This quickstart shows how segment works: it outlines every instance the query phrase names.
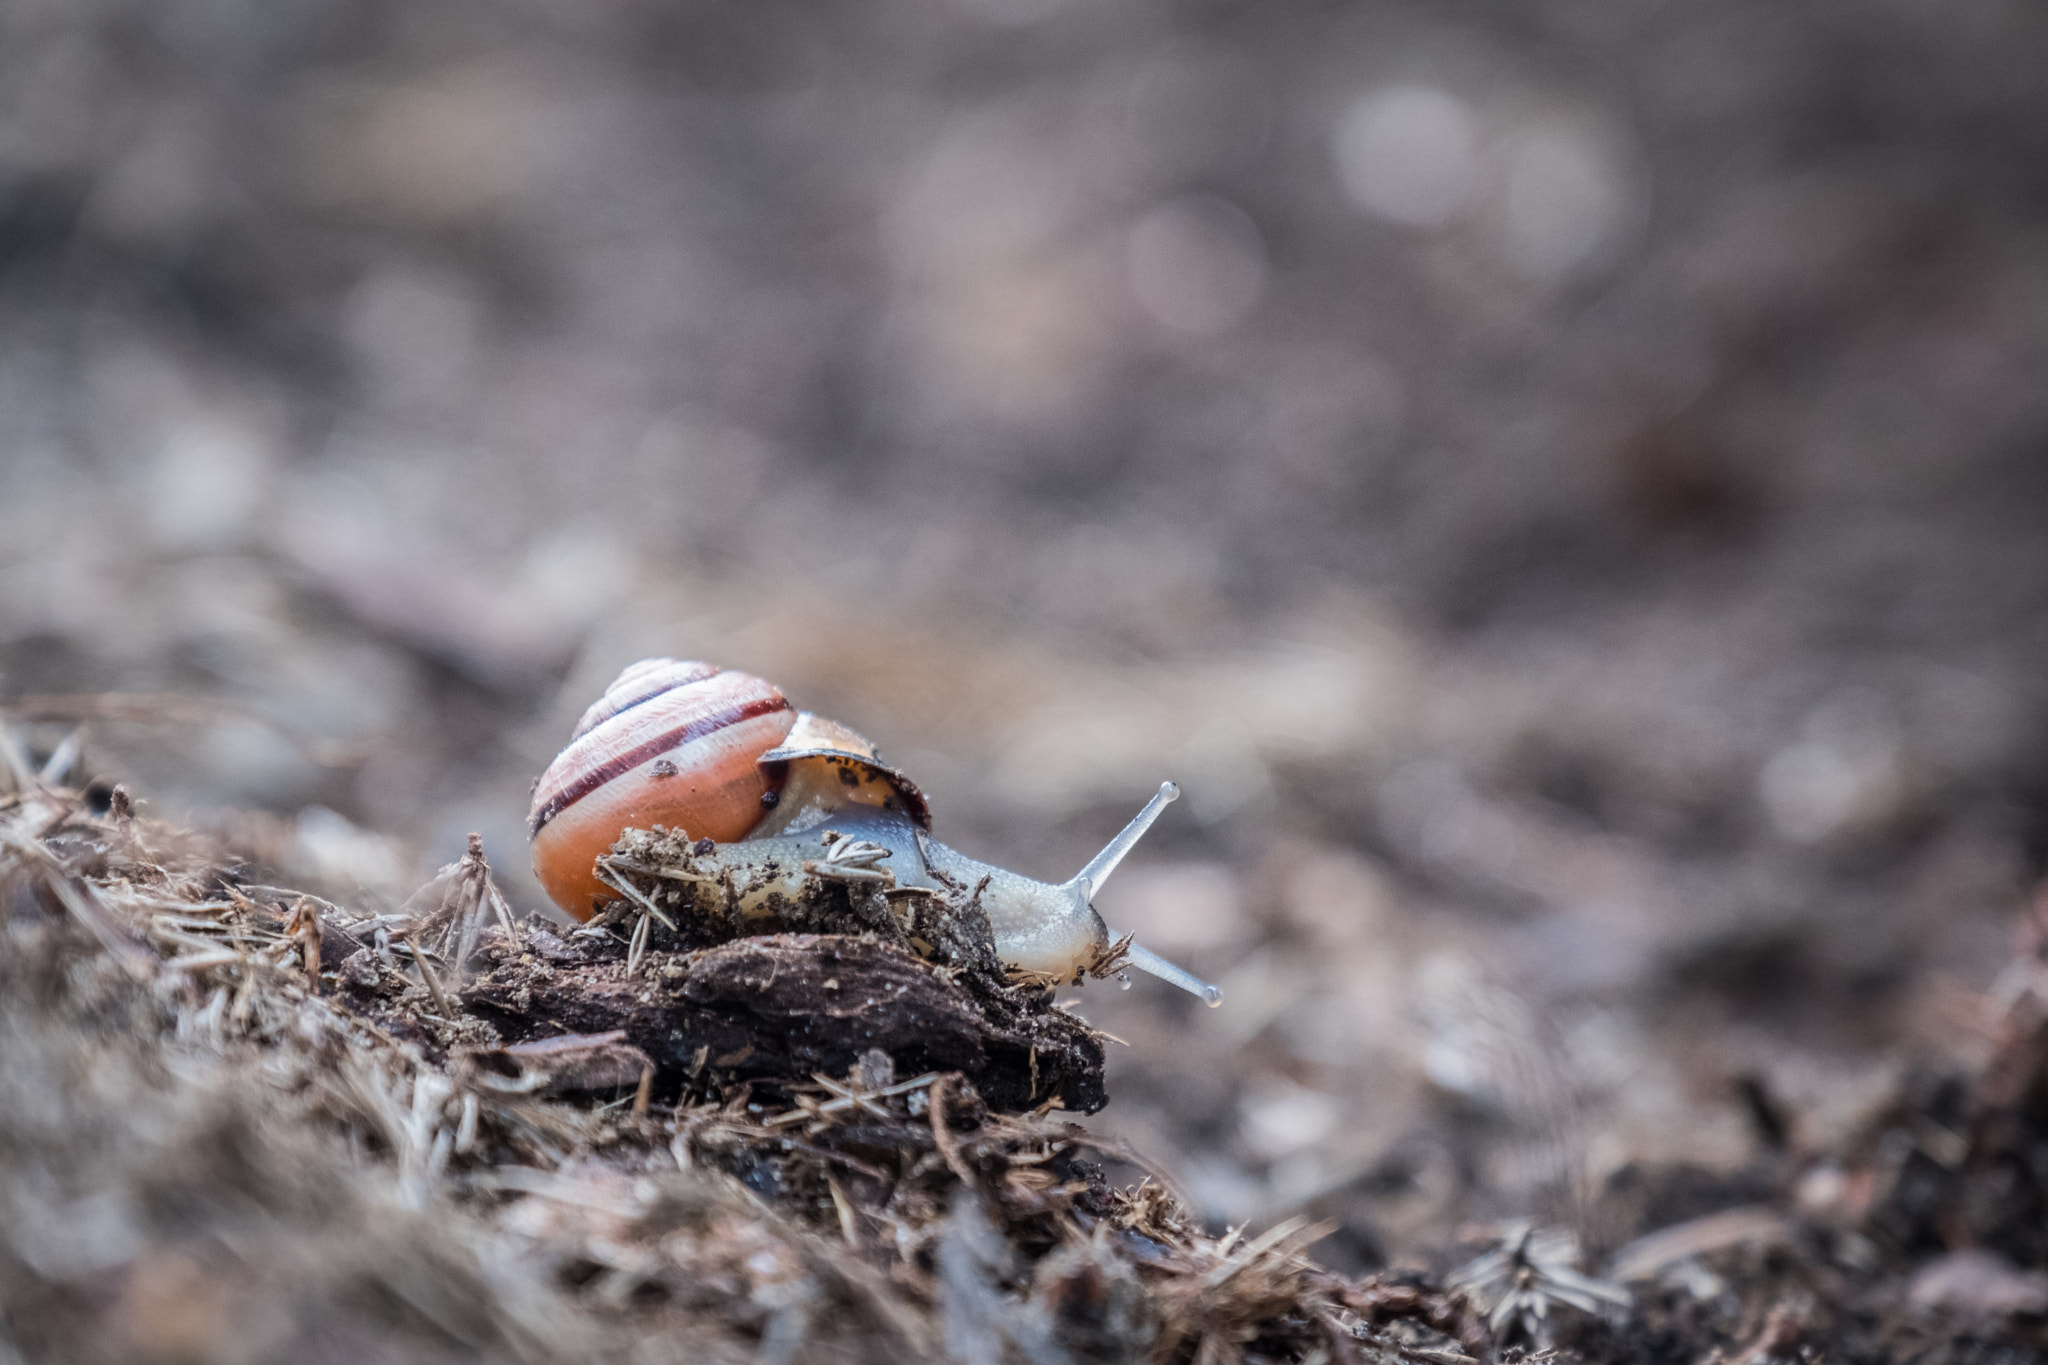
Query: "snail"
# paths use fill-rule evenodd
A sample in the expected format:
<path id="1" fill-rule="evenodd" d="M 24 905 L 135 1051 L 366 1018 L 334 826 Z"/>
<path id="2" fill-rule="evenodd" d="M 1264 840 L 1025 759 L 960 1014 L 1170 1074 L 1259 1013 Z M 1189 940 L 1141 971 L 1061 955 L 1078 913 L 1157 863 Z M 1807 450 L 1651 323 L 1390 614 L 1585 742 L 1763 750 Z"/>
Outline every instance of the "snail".
<path id="1" fill-rule="evenodd" d="M 1096 963 L 1115 940 L 1090 899 L 1179 791 L 1169 781 L 1101 852 L 1067 882 L 1046 883 L 967 857 L 931 837 L 928 803 L 912 781 L 884 763 L 871 743 L 844 725 L 793 708 L 779 689 L 759 677 L 709 664 L 660 658 L 628 666 L 581 718 L 568 745 L 535 783 L 529 823 L 536 875 L 553 900 L 576 919 L 589 921 L 605 901 L 627 897 L 660 912 L 620 878 L 613 848 L 629 830 L 666 829 L 681 857 L 662 868 L 660 876 L 718 889 L 729 911 L 743 919 L 765 918 L 831 881 L 899 897 L 924 894 L 950 903 L 970 898 L 986 915 L 996 955 L 1009 968 L 1045 978 L 1071 978 Z M 1124 948 L 1128 963 L 1217 1005 L 1219 989 L 1134 943 Z"/>

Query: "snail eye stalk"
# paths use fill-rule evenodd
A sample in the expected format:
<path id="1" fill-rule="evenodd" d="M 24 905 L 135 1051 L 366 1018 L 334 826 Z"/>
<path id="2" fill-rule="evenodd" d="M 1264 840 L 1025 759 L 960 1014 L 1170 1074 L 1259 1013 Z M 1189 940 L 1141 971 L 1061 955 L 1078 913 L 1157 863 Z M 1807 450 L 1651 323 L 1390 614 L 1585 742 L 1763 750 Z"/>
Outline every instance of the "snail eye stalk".
<path id="1" fill-rule="evenodd" d="M 1156 794 L 1130 823 L 1072 879 L 1071 885 L 1077 885 L 1085 897 L 1092 898 L 1128 853 L 1157 820 L 1167 805 L 1179 798 L 1180 790 L 1175 782 L 1163 782 Z"/>

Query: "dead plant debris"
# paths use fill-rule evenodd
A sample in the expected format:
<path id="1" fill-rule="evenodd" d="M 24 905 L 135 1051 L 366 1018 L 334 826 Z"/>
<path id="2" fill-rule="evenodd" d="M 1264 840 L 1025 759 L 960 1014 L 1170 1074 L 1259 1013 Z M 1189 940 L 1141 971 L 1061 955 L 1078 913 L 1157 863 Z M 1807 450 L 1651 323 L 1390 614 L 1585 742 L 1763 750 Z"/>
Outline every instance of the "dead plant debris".
<path id="1" fill-rule="evenodd" d="M 477 841 L 399 911 L 373 912 L 270 883 L 226 846 L 138 814 L 123 790 L 99 808 L 0 732 L 0 1223 L 0 1358 L 145 1361 L 408 1360 L 1151 1362 L 1467 1362 L 1480 1358 L 1987 1361 L 2044 1345 L 2043 1218 L 2048 1212 L 2048 907 L 2033 916 L 1998 1002 L 2001 1044 L 1988 1069 L 1924 1080 L 1863 1145 L 1782 1173 L 1783 1192 L 1824 1167 L 1849 1194 L 1822 1210 L 1784 1197 L 1657 1230 L 1593 1265 L 1566 1230 L 1516 1223 L 1447 1279 L 1412 1270 L 1347 1280 L 1305 1254 L 1329 1228 L 1302 1219 L 1210 1236 L 1156 1180 L 1118 1186 L 1105 1167 L 1130 1158 L 1056 1113 L 1101 1105 L 1101 1040 L 1032 986 L 932 963 L 850 923 L 707 943 L 624 912 L 573 932 L 512 915 Z"/>

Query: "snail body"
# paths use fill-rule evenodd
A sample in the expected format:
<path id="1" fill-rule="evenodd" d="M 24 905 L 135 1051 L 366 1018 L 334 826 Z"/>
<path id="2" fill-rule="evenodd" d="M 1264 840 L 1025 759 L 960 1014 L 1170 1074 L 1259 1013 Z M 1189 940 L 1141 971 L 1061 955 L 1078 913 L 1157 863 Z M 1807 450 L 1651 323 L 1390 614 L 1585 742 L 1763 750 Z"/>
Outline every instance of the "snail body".
<path id="1" fill-rule="evenodd" d="M 911 779 L 885 764 L 870 742 L 843 725 L 793 708 L 777 687 L 751 675 L 702 663 L 655 658 L 628 667 L 581 719 L 568 746 L 538 779 L 529 818 L 536 874 L 553 900 L 576 919 L 589 920 L 603 902 L 625 895 L 607 857 L 626 831 L 661 828 L 688 836 L 662 876 L 717 886 L 728 910 L 742 919 L 767 919 L 826 882 L 948 901 L 969 897 L 987 918 L 996 955 L 1005 965 L 1045 977 L 1070 978 L 1095 961 L 1114 939 L 1090 898 L 1179 791 L 1167 782 L 1133 821 L 1074 878 L 1045 883 L 964 855 L 931 837 L 929 806 Z M 1218 1004 L 1220 991 L 1133 943 L 1129 963 Z"/>

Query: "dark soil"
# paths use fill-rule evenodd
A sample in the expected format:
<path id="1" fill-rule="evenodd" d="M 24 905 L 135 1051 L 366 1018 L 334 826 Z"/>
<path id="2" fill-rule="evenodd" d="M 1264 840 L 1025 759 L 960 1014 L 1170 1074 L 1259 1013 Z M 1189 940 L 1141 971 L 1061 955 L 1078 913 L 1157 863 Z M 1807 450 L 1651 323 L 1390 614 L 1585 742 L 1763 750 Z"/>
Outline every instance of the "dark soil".
<path id="1" fill-rule="evenodd" d="M 999 1013 L 913 955 L 890 946 L 849 936 L 770 935 L 687 954 L 649 953 L 640 973 L 628 978 L 617 961 L 550 965 L 530 954 L 494 966 L 461 992 L 465 1006 L 515 1043 L 557 1034 L 622 1031 L 655 1065 L 657 1094 L 719 1094 L 741 1080 L 804 1080 L 816 1072 L 843 1076 L 864 1053 L 878 1048 L 906 1072 L 958 1072 L 995 1106 L 1016 1111 L 1041 1105 L 1092 1113 L 1108 1101 L 1102 1086 L 1102 1044 L 1079 1020 L 1052 1008 L 1044 991 Z"/>

